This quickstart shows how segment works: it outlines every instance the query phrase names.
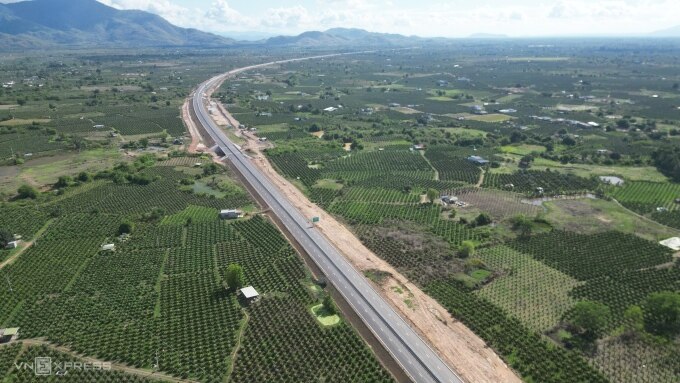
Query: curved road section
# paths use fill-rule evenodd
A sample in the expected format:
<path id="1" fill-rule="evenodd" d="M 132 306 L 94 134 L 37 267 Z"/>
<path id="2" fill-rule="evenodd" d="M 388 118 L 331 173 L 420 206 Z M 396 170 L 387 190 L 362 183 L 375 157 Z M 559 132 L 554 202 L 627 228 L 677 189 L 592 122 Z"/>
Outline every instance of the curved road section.
<path id="1" fill-rule="evenodd" d="M 211 91 L 227 78 L 241 72 L 266 66 L 289 62 L 334 56 L 337 54 L 273 62 L 236 69 L 215 77 L 199 85 L 193 95 L 192 106 L 200 123 L 259 196 L 271 209 L 323 272 L 326 277 L 341 294 L 370 330 L 408 375 L 417 383 L 462 383 L 461 379 L 453 372 L 429 346 L 393 309 L 374 289 L 366 278 L 359 273 L 329 241 L 315 229 L 310 227 L 308 220 L 304 217 L 250 160 L 238 147 L 233 144 L 211 118 L 205 106 Z"/>

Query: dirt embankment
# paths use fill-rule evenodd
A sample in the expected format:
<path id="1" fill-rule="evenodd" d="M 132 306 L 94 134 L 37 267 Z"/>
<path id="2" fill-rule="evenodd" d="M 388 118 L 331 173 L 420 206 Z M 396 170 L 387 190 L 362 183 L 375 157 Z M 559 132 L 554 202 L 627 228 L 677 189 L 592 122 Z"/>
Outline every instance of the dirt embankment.
<path id="1" fill-rule="evenodd" d="M 288 199 L 297 208 L 307 217 L 318 216 L 321 220 L 316 226 L 342 253 L 359 271 L 372 270 L 380 270 L 391 275 L 377 288 L 392 305 L 430 344 L 439 354 L 465 381 L 478 383 L 487 382 L 491 383 L 502 382 L 506 383 L 521 382 L 521 380 L 483 340 L 449 314 L 447 310 L 391 266 L 368 249 L 350 230 L 308 199 L 299 189 L 275 171 L 271 164 L 260 151 L 258 143 L 251 135 L 242 135 L 248 142 L 248 155 L 253 158 L 253 162 Z M 240 125 L 226 109 L 220 109 L 232 126 L 238 127 Z"/>

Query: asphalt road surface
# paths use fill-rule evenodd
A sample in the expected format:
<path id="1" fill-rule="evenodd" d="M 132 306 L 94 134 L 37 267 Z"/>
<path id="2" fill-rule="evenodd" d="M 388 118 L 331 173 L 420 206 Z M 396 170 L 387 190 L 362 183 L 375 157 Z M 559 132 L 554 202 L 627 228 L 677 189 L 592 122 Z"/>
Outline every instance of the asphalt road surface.
<path id="1" fill-rule="evenodd" d="M 324 273 L 328 281 L 336 288 L 371 331 L 408 375 L 417 383 L 442 382 L 460 383 L 462 381 L 412 328 L 394 310 L 374 289 L 368 280 L 355 269 L 326 238 L 310 225 L 310 217 L 304 217 L 250 160 L 237 146 L 233 144 L 211 118 L 206 107 L 207 100 L 206 93 L 225 79 L 241 72 L 272 65 L 288 62 L 337 56 L 337 54 L 279 61 L 240 68 L 212 78 L 200 85 L 194 92 L 192 105 L 200 123 L 205 129 L 259 196 L 270 208 Z"/>

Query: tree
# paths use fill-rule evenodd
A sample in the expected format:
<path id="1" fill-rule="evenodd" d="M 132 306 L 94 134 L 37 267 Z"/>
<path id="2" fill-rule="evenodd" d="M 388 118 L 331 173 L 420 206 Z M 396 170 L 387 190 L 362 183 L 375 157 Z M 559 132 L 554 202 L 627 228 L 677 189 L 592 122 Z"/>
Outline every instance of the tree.
<path id="1" fill-rule="evenodd" d="M 3 228 L 0 228 L 0 246 L 3 248 L 10 242 L 14 240 L 14 236 L 12 232 L 7 229 Z"/>
<path id="2" fill-rule="evenodd" d="M 475 250 L 475 246 L 473 242 L 471 241 L 463 241 L 459 249 L 459 254 L 462 258 L 466 258 L 471 256 L 473 255 Z"/>
<path id="3" fill-rule="evenodd" d="M 134 229 L 134 225 L 132 222 L 128 221 L 124 221 L 119 225 L 118 234 L 121 235 L 126 234 L 130 234 L 132 233 Z"/>
<path id="4" fill-rule="evenodd" d="M 680 333 L 680 293 L 665 291 L 650 294 L 646 300 L 644 306 L 644 316 L 645 326 L 648 331 L 660 335 L 673 336 Z"/>
<path id="5" fill-rule="evenodd" d="M 643 311 L 641 307 L 636 305 L 628 307 L 624 313 L 623 327 L 625 335 L 630 336 L 642 333 L 644 330 L 644 315 Z"/>
<path id="6" fill-rule="evenodd" d="M 72 182 L 73 181 L 72 177 L 65 175 L 59 177 L 57 182 L 55 185 L 55 187 L 60 188 L 68 187 Z"/>
<path id="7" fill-rule="evenodd" d="M 429 203 L 434 203 L 435 201 L 439 196 L 439 191 L 431 188 L 432 189 L 428 189 L 426 193 L 427 199 L 431 202 Z"/>
<path id="8" fill-rule="evenodd" d="M 327 314 L 331 315 L 336 314 L 337 311 L 334 303 L 330 295 L 326 295 L 323 299 L 322 303 L 323 307 Z"/>
<path id="9" fill-rule="evenodd" d="M 82 171 L 84 172 L 80 172 L 77 177 L 78 181 L 83 182 L 87 182 L 91 180 L 91 177 L 89 173 Z"/>
<path id="10" fill-rule="evenodd" d="M 25 184 L 21 185 L 18 189 L 18 198 L 21 199 L 36 199 L 38 195 L 38 191 L 33 187 L 29 185 Z"/>
<path id="11" fill-rule="evenodd" d="M 592 335 L 597 333 L 601 330 L 604 329 L 608 322 L 611 314 L 609 307 L 598 302 L 584 300 L 579 302 L 574 306 L 569 323 L 582 332 Z"/>
<path id="12" fill-rule="evenodd" d="M 483 226 L 488 225 L 493 222 L 492 221 L 491 217 L 486 213 L 481 213 L 475 218 L 475 222 L 476 226 Z"/>
<path id="13" fill-rule="evenodd" d="M 240 288 L 245 284 L 245 281 L 243 269 L 239 264 L 231 264 L 227 267 L 226 274 L 226 281 L 229 288 L 235 291 Z"/>
<path id="14" fill-rule="evenodd" d="M 215 165 L 217 164 L 211 162 L 203 166 L 203 175 L 205 176 L 212 175 L 218 173 L 219 169 L 218 165 Z"/>
<path id="15" fill-rule="evenodd" d="M 530 219 L 529 219 L 524 215 L 518 215 L 512 219 L 512 229 L 518 232 L 520 237 L 525 238 L 529 237 L 532 233 L 533 229 L 533 224 Z"/>
<path id="16" fill-rule="evenodd" d="M 626 130 L 630 128 L 630 124 L 628 120 L 624 119 L 618 119 L 616 123 L 617 127 L 622 129 L 626 129 Z"/>

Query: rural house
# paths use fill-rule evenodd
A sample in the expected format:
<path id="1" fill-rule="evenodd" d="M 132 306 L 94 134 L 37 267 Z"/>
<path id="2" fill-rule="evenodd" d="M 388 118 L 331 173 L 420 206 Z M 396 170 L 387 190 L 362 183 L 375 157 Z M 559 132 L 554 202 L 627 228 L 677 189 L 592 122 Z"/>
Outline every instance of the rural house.
<path id="1" fill-rule="evenodd" d="M 0 329 L 0 343 L 5 343 L 16 340 L 19 336 L 19 328 L 14 327 L 16 328 L 8 328 Z"/>
<path id="2" fill-rule="evenodd" d="M 229 209 L 224 209 L 220 211 L 219 216 L 220 218 L 225 219 L 234 219 L 241 218 L 245 215 L 244 214 L 243 212 L 239 210 Z"/>
<path id="3" fill-rule="evenodd" d="M 259 297 L 259 293 L 252 286 L 248 286 L 239 290 L 237 294 L 239 298 L 244 300 L 248 303 L 250 303 L 256 301 Z"/>
<path id="4" fill-rule="evenodd" d="M 469 156 L 467 159 L 468 161 L 480 166 L 485 165 L 489 163 L 489 161 L 480 156 L 478 156 L 472 155 L 474 156 Z"/>

